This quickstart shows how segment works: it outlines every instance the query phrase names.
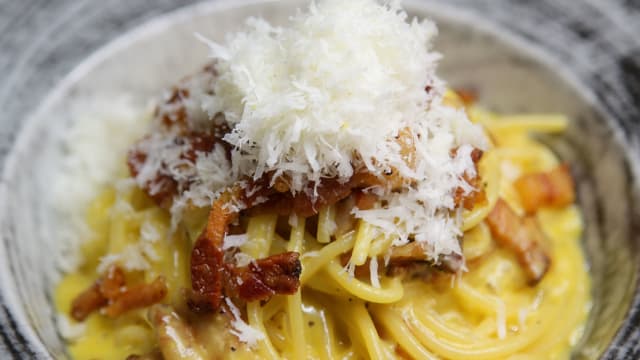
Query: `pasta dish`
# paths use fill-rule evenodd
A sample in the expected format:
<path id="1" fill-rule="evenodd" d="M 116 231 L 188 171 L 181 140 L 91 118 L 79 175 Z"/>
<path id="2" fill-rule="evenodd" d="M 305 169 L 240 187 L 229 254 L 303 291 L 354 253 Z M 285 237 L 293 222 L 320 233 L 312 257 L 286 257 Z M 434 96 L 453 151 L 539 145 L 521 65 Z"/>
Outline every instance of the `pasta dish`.
<path id="1" fill-rule="evenodd" d="M 166 93 L 149 117 L 146 135 L 132 144 L 119 172 L 84 210 L 90 235 L 78 250 L 83 262 L 56 287 L 56 302 L 63 323 L 82 327 L 69 341 L 69 354 L 76 359 L 305 359 L 395 359 L 568 359 L 583 330 L 590 306 L 590 281 L 580 243 L 582 225 L 569 164 L 562 163 L 549 147 L 536 139 L 535 133 L 561 134 L 569 122 L 562 114 L 496 114 L 482 108 L 471 90 L 452 90 L 434 73 L 440 56 L 429 47 L 438 30 L 429 20 L 411 20 L 396 2 L 323 0 L 292 17 L 286 27 L 275 27 L 261 19 L 250 18 L 242 32 L 230 34 L 222 44 L 197 35 L 209 48 L 211 60 L 201 71 L 184 79 Z"/>

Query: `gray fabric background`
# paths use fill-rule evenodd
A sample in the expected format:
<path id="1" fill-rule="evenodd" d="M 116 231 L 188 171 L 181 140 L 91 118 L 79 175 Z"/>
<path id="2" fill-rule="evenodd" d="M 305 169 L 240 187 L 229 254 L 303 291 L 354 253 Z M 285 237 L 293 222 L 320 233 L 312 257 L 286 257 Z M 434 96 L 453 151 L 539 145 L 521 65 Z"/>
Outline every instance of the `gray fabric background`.
<path id="1" fill-rule="evenodd" d="M 58 81 L 86 56 L 110 40 L 150 18 L 194 2 L 193 0 L 0 0 L 0 165 L 9 150 L 24 118 Z M 513 31 L 516 36 L 523 37 L 547 50 L 561 62 L 572 64 L 574 75 L 588 85 L 588 91 L 593 94 L 602 109 L 618 120 L 628 134 L 640 132 L 640 0 L 557 0 L 446 0 L 452 4 L 464 6 L 470 11 L 481 13 Z M 619 332 L 612 347 L 604 357 L 610 359 L 640 359 L 640 297 L 636 295 L 634 308 L 630 314 L 625 328 Z M 34 356 L 17 331 L 0 295 L 0 358 L 30 358 Z"/>

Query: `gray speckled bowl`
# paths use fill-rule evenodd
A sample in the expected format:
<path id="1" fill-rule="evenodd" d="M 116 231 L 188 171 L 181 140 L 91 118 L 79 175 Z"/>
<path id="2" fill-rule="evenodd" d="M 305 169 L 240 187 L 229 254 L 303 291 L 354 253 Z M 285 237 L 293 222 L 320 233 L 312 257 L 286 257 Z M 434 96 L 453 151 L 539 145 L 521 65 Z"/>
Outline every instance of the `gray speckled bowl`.
<path id="1" fill-rule="evenodd" d="M 142 104 L 172 82 L 198 68 L 205 60 L 206 50 L 192 35 L 195 30 L 218 40 L 228 31 L 236 29 L 247 15 L 260 15 L 279 23 L 301 3 L 296 1 L 217 1 L 194 5 L 146 22 L 142 22 L 181 5 L 176 1 L 106 1 L 54 2 L 36 6 L 36 1 L 12 2 L 0 0 L 0 29 L 23 29 L 5 32 L 0 39 L 0 100 L 2 128 L 0 147 L 4 167 L 0 189 L 0 358 L 65 358 L 64 344 L 56 330 L 51 292 L 59 275 L 60 230 L 64 230 L 65 220 L 56 217 L 52 203 L 45 201 L 64 159 L 61 137 L 74 119 L 71 110 L 93 98 L 111 99 L 124 91 L 132 95 L 133 103 Z M 586 225 L 584 243 L 593 276 L 594 306 L 584 338 L 574 353 L 576 358 L 640 358 L 640 296 L 638 290 L 640 227 L 639 149 L 640 87 L 640 46 L 634 35 L 640 33 L 640 16 L 632 3 L 605 5 L 599 1 L 575 3 L 455 0 L 449 1 L 404 1 L 411 14 L 435 17 L 442 31 L 437 46 L 445 55 L 440 72 L 455 86 L 472 87 L 480 91 L 482 104 L 503 112 L 559 112 L 569 115 L 573 121 L 565 137 L 544 139 L 564 158 L 574 164 L 579 183 L 578 190 Z M 89 53 L 116 36 L 120 37 L 86 58 Z"/>

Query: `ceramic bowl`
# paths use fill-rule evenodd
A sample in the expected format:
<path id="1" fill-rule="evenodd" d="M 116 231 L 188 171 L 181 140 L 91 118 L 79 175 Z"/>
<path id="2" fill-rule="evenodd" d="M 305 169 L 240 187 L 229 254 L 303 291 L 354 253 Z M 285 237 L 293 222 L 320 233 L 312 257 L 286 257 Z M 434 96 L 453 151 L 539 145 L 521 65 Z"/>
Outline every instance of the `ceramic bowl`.
<path id="1" fill-rule="evenodd" d="M 569 131 L 561 137 L 542 138 L 563 158 L 572 163 L 577 177 L 579 201 L 584 213 L 585 232 L 583 242 L 593 280 L 593 307 L 584 336 L 574 352 L 575 359 L 639 357 L 638 287 L 640 230 L 639 141 L 640 68 L 632 21 L 621 27 L 614 24 L 627 18 L 638 20 L 637 14 L 623 12 L 621 7 L 610 11 L 593 5 L 565 6 L 540 1 L 536 5 L 514 2 L 464 1 L 412 1 L 403 2 L 411 15 L 435 18 L 441 31 L 435 47 L 445 55 L 439 72 L 452 86 L 476 89 L 482 105 L 500 112 L 563 113 L 571 119 Z M 226 33 L 239 28 L 245 18 L 255 14 L 280 24 L 302 3 L 297 1 L 225 1 L 194 4 L 168 13 L 183 2 L 160 1 L 122 2 L 63 3 L 51 10 L 62 16 L 50 24 L 35 24 L 51 32 L 36 36 L 36 41 L 8 68 L 0 99 L 6 106 L 1 123 L 10 136 L 3 139 L 3 169 L 0 196 L 0 325 L 0 358 L 67 358 L 64 342 L 58 332 L 51 293 L 60 274 L 68 222 L 57 210 L 66 198 L 49 196 L 66 169 L 63 138 L 74 121 L 99 121 L 99 111 L 109 111 L 108 102 L 127 94 L 129 103 L 142 109 L 148 101 L 178 79 L 197 70 L 206 60 L 207 48 L 193 37 L 194 31 L 220 41 Z M 77 117 L 77 108 L 91 109 L 97 98 L 108 106 L 95 110 L 96 116 Z M 94 52 L 95 47 L 110 39 L 115 39 Z M 80 184 L 65 191 L 82 191 Z"/>

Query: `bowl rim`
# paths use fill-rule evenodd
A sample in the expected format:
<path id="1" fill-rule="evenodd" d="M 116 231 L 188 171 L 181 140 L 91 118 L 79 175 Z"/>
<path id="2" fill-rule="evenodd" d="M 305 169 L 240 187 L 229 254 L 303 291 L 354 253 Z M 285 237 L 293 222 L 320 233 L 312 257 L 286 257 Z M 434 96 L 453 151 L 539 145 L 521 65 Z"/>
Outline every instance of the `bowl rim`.
<path id="1" fill-rule="evenodd" d="M 7 202 L 8 184 L 14 175 L 19 164 L 16 154 L 24 150 L 32 133 L 42 125 L 41 113 L 55 103 L 60 101 L 73 85 L 89 71 L 117 51 L 143 38 L 164 30 L 173 23 L 185 21 L 195 13 L 204 13 L 209 14 L 246 6 L 281 2 L 278 0 L 217 0 L 186 5 L 147 20 L 100 46 L 77 64 L 61 79 L 50 87 L 36 109 L 26 114 L 0 168 L 0 221 L 4 222 L 7 217 Z M 592 89 L 572 71 L 569 65 L 552 56 L 538 44 L 530 42 L 519 36 L 511 29 L 488 18 L 484 18 L 459 5 L 448 3 L 413 0 L 405 0 L 403 4 L 407 10 L 417 9 L 436 18 L 444 19 L 449 23 L 478 29 L 482 33 L 492 37 L 517 51 L 527 58 L 546 67 L 564 82 L 602 117 L 611 117 Z M 28 317 L 21 305 L 17 285 L 12 277 L 9 262 L 0 261 L 0 320 L 11 327 L 9 333 L 0 332 L 10 346 L 6 351 L 16 356 L 27 353 L 37 357 L 50 358 L 51 354 L 30 324 Z M 640 331 L 640 324 L 635 324 L 632 315 L 640 309 L 640 280 L 634 284 L 634 293 L 623 320 L 601 357 L 606 358 L 610 349 L 630 342 L 622 339 L 621 332 L 626 329 Z M 640 153 L 638 144 L 630 144 L 624 135 L 624 131 L 618 122 L 611 121 L 606 124 L 614 132 L 615 140 L 627 149 L 624 154 L 636 183 L 640 178 Z M 4 234 L 0 243 L 0 259 L 7 259 L 8 242 Z M 307 2 L 294 0 L 293 3 L 302 4 Z M 640 344 L 635 344 L 635 352 L 640 348 Z M 0 355 L 4 349 L 0 348 Z"/>

